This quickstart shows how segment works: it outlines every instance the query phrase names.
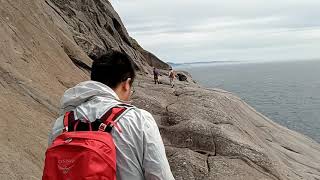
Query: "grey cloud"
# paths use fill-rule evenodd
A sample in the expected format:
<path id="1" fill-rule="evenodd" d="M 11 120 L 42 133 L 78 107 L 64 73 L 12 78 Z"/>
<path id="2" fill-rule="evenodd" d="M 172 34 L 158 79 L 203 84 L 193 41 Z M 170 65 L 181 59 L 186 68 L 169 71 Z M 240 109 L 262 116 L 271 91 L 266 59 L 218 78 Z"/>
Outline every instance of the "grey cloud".
<path id="1" fill-rule="evenodd" d="M 310 58 L 319 57 L 317 47 L 320 47 L 320 21 L 317 19 L 320 14 L 320 1 L 316 0 L 285 0 L 281 1 L 271 0 L 267 1 L 263 0 L 244 0 L 240 1 L 228 0 L 221 1 L 215 0 L 201 0 L 197 1 L 189 0 L 117 0 L 112 3 L 121 16 L 131 35 L 140 42 L 143 47 L 153 52 L 166 61 L 175 61 L 179 62 L 214 60 L 256 60 L 263 59 L 268 60 L 302 58 Z"/>

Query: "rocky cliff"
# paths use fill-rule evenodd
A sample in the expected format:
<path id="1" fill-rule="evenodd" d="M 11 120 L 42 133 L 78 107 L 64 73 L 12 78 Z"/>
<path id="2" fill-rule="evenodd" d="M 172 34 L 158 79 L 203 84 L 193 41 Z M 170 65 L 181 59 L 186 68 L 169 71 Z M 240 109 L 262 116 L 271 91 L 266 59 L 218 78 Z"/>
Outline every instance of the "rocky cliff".
<path id="1" fill-rule="evenodd" d="M 116 49 L 129 55 L 133 60 L 140 74 L 136 84 L 137 90 L 134 96 L 135 105 L 148 110 L 153 113 L 159 125 L 165 144 L 171 167 L 176 179 L 320 179 L 320 145 L 310 139 L 276 124 L 257 112 L 240 99 L 225 91 L 214 89 L 208 90 L 197 86 L 190 80 L 178 83 L 175 88 L 169 88 L 167 78 L 161 77 L 162 85 L 156 87 L 152 83 L 152 79 L 146 75 L 151 71 L 150 65 L 165 69 L 170 67 L 162 62 L 152 54 L 144 50 L 128 34 L 118 15 L 107 0 L 90 0 L 86 1 L 74 0 L 67 1 L 57 0 L 0 0 L 0 15 L 0 93 L 0 135 L 0 179 L 40 179 L 41 177 L 48 132 L 59 111 L 59 100 L 64 90 L 82 81 L 89 79 L 89 74 L 92 58 L 99 56 L 110 49 Z"/>
<path id="2" fill-rule="evenodd" d="M 149 110 L 154 116 L 158 123 L 166 146 L 167 154 L 173 172 L 176 179 L 241 179 L 245 180 L 250 179 L 309 179 L 315 180 L 320 178 L 320 145 L 314 141 L 296 132 L 292 131 L 273 122 L 255 110 L 239 98 L 230 93 L 220 89 L 205 89 L 192 83 L 182 82 L 178 82 L 175 89 L 170 88 L 166 79 L 161 79 L 164 83 L 160 86 L 156 86 L 147 78 L 140 78 L 136 84 L 136 92 L 134 95 L 134 102 L 137 106 Z"/>

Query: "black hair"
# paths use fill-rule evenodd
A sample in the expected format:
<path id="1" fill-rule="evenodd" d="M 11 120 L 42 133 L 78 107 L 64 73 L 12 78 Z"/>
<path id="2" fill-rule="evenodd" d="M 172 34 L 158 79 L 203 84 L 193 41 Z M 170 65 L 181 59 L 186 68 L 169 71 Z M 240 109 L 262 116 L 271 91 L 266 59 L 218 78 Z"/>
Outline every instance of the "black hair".
<path id="1" fill-rule="evenodd" d="M 110 87 L 110 88 L 114 88 L 122 82 L 128 80 L 126 79 L 131 78 L 131 86 L 135 78 L 135 70 L 131 58 L 127 55 L 123 53 L 116 51 L 110 51 L 98 58 L 93 61 L 91 72 L 91 80 L 100 82 Z"/>

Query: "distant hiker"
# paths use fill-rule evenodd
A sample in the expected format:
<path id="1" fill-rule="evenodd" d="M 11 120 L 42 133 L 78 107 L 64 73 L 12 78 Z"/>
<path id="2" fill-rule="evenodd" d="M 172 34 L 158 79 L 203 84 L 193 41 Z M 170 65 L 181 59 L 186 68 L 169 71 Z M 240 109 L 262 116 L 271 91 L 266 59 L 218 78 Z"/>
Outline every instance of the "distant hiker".
<path id="1" fill-rule="evenodd" d="M 43 180 L 91 179 L 130 180 L 174 180 L 166 157 L 164 145 L 156 123 L 154 119 L 150 113 L 144 110 L 133 106 L 127 103 L 132 93 L 132 85 L 135 78 L 135 72 L 130 58 L 126 55 L 119 52 L 111 51 L 101 57 L 93 62 L 91 74 L 91 81 L 85 81 L 67 90 L 64 94 L 61 101 L 61 112 L 60 117 L 56 120 L 49 138 L 49 147 L 46 153 L 45 165 L 43 175 Z"/>
<path id="2" fill-rule="evenodd" d="M 159 71 L 155 66 L 153 69 L 154 80 L 155 84 L 159 84 Z"/>
<path id="3" fill-rule="evenodd" d="M 169 74 L 170 84 L 172 88 L 174 87 L 174 83 L 175 73 L 172 68 L 171 68 L 169 72 Z"/>

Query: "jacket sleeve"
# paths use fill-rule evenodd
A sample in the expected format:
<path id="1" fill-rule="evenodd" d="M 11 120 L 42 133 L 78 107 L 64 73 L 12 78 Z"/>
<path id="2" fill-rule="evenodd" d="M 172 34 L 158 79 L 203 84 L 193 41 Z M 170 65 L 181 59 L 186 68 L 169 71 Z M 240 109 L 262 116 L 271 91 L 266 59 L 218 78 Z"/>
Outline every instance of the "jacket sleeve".
<path id="1" fill-rule="evenodd" d="M 63 116 L 59 116 L 61 117 L 57 118 L 50 133 L 49 134 L 48 142 L 48 146 L 50 146 L 55 138 L 62 133 L 63 129 Z"/>
<path id="2" fill-rule="evenodd" d="M 167 159 L 163 142 L 157 125 L 154 119 L 151 114 L 145 111 L 143 117 L 145 120 L 143 126 L 143 147 L 144 151 L 143 160 L 143 165 L 144 175 L 146 180 L 174 180 L 174 178 L 171 172 L 169 164 Z"/>

